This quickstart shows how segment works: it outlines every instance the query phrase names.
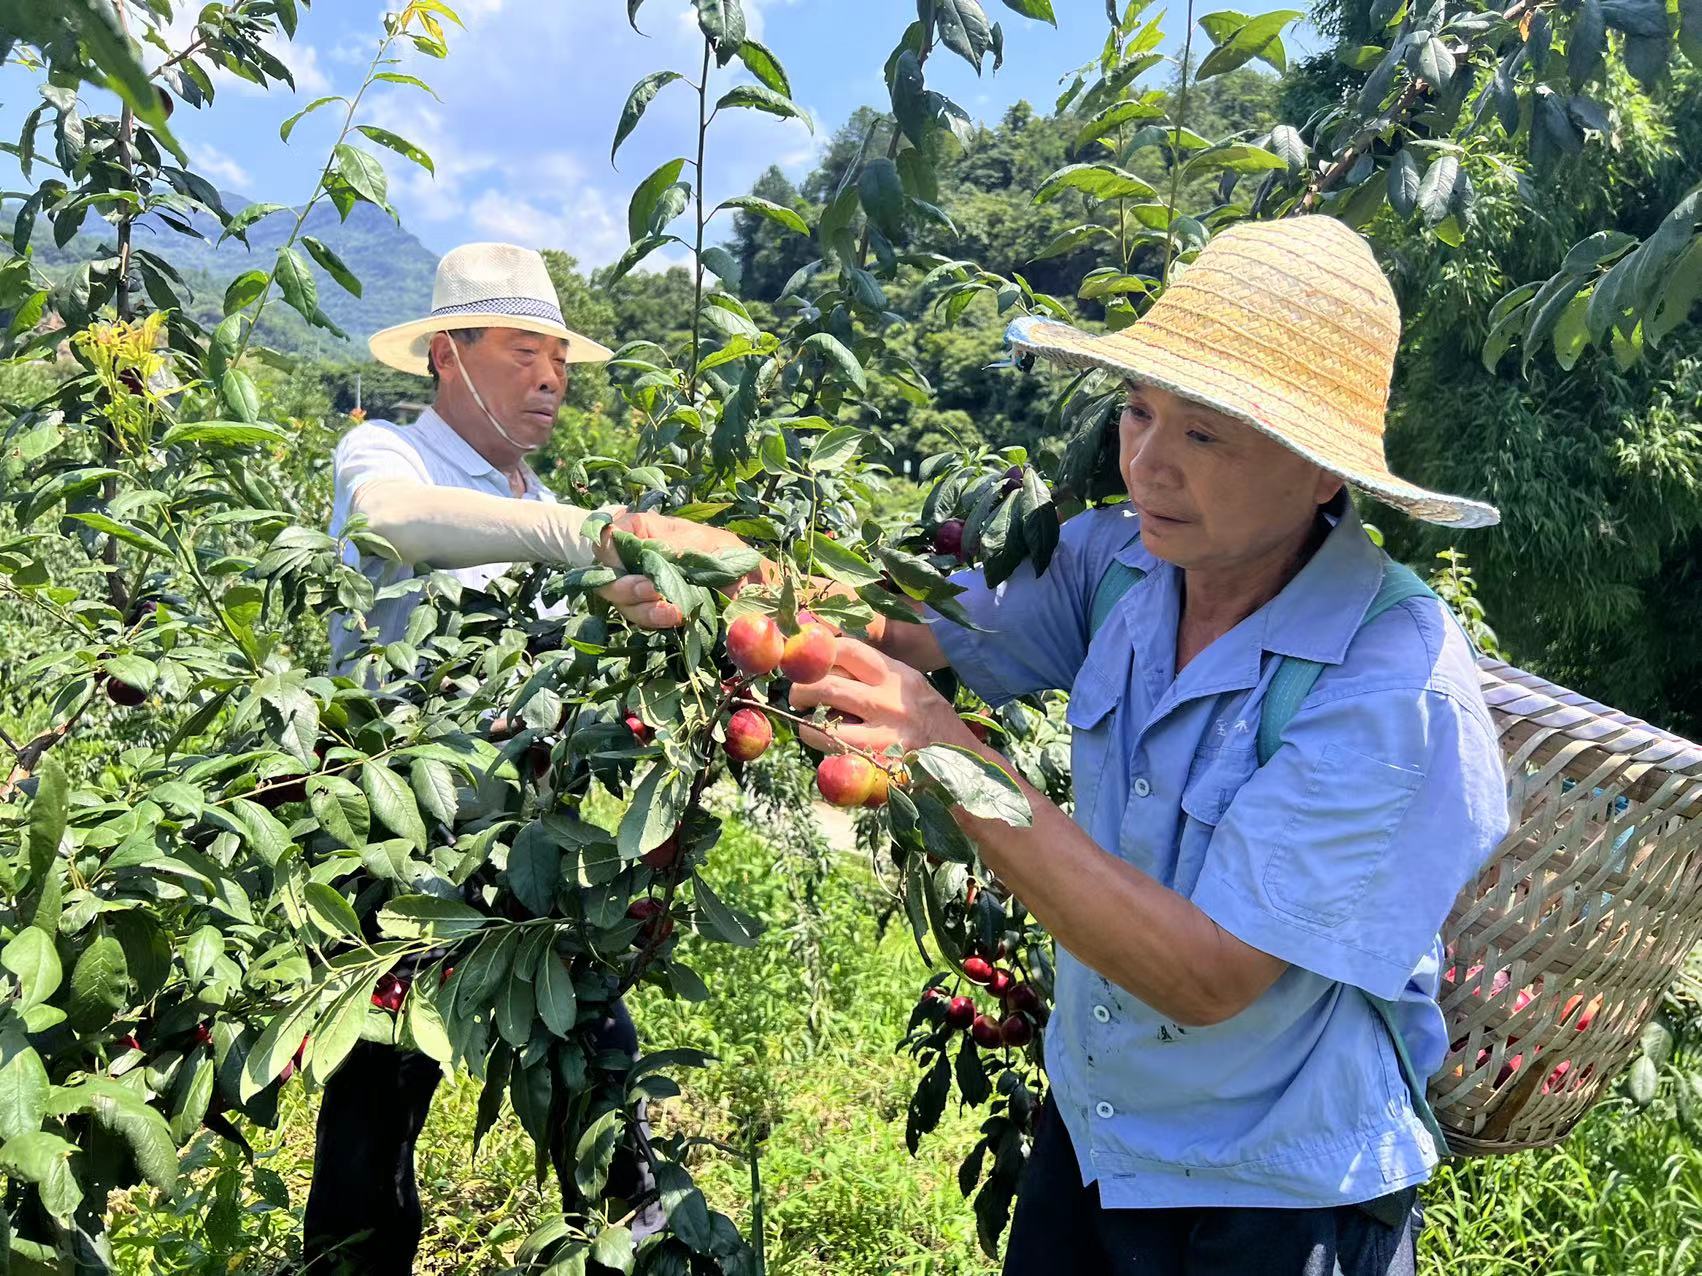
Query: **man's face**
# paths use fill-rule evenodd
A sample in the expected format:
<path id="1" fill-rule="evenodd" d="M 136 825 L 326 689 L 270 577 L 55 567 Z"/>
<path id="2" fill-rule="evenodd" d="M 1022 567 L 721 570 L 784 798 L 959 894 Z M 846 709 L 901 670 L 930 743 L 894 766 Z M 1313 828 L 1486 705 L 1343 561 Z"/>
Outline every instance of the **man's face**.
<path id="1" fill-rule="evenodd" d="M 472 344 L 455 343 L 455 355 L 459 357 L 460 369 L 451 362 L 444 370 L 444 388 L 455 395 L 467 395 L 462 373 L 470 379 L 482 401 L 516 443 L 530 453 L 547 443 L 568 385 L 566 340 L 510 328 L 489 328 Z M 474 403 L 466 405 L 475 416 L 482 416 Z"/>
<path id="2" fill-rule="evenodd" d="M 1142 541 L 1150 552 L 1187 570 L 1204 568 L 1219 570 L 1257 561 L 1280 550 L 1311 525 L 1319 505 L 1331 499 L 1342 482 L 1250 426 L 1163 389 L 1128 385 L 1119 429 L 1119 466 L 1133 505 L 1140 512 Z"/>

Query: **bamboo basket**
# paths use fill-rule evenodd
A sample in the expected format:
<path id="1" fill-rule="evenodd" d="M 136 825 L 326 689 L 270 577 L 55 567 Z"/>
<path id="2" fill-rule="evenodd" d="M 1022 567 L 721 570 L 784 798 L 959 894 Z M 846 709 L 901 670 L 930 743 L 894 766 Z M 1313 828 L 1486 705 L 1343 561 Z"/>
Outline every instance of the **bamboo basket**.
<path id="1" fill-rule="evenodd" d="M 1479 658 L 1480 681 L 1504 750 L 1512 828 L 1482 872 L 1458 897 L 1444 931 L 1447 955 L 1440 1004 L 1449 1025 L 1451 1049 L 1428 1092 L 1453 1150 L 1468 1155 L 1506 1153 L 1560 1141 L 1638 1053 L 1641 1033 L 1702 932 L 1702 747 L 1494 659 Z"/>

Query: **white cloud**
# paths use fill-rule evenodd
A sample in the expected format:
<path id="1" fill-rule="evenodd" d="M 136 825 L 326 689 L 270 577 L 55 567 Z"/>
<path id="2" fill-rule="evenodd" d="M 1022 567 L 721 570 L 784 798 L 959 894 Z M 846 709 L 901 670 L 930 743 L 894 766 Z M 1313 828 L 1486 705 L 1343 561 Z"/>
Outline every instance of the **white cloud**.
<path id="1" fill-rule="evenodd" d="M 247 170 L 233 158 L 213 146 L 203 145 L 196 148 L 196 169 L 226 190 L 244 192 L 252 187 L 252 179 Z"/>
<path id="2" fill-rule="evenodd" d="M 451 34 L 451 57 L 442 63 L 418 58 L 408 68 L 432 84 L 442 105 L 407 87 L 385 88 L 368 96 L 367 119 L 418 142 L 435 159 L 436 177 L 385 151 L 381 156 L 391 175 L 391 196 L 406 222 L 429 224 L 428 237 L 442 246 L 486 234 L 573 252 L 587 267 L 608 264 L 627 247 L 625 208 L 633 185 L 664 160 L 691 152 L 695 136 L 697 98 L 687 83 L 666 85 L 620 153 L 618 173 L 607 160 L 618 115 L 634 82 L 650 71 L 670 66 L 695 77 L 702 46 L 691 6 L 683 0 L 646 0 L 638 22 L 649 38 L 633 36 L 618 5 L 520 3 L 515 0 L 473 0 L 458 6 L 467 30 Z M 764 167 L 777 162 L 796 172 L 812 163 L 826 139 L 801 124 L 745 110 L 728 110 L 713 125 L 706 165 L 712 202 L 747 190 Z M 712 73 L 711 100 L 746 75 L 738 62 Z M 761 33 L 761 5 L 745 1 L 752 35 Z M 711 232 L 717 239 L 728 231 L 718 223 Z"/>

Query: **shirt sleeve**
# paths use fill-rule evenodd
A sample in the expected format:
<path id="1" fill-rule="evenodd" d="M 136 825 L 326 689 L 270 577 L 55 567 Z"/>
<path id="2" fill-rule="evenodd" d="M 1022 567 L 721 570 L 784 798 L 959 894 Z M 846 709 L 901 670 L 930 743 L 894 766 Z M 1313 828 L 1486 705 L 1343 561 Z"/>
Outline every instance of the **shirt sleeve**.
<path id="1" fill-rule="evenodd" d="M 378 479 L 402 479 L 425 483 L 431 483 L 429 471 L 415 447 L 397 432 L 373 423 L 366 423 L 351 429 L 340 441 L 335 452 L 334 464 L 335 482 L 349 499 L 366 484 Z"/>
<path id="2" fill-rule="evenodd" d="M 1285 744 L 1238 789 L 1218 820 L 1192 900 L 1215 921 L 1250 945 L 1313 972 L 1394 1000 L 1431 946 L 1454 901 L 1506 833 L 1508 817 L 1501 753 L 1483 711 L 1448 692 L 1412 688 L 1366 691 L 1302 706 L 1284 733 Z"/>
<path id="3" fill-rule="evenodd" d="M 1088 643 L 1088 611 L 1093 590 L 1117 551 L 1131 540 L 1134 525 L 1124 508 L 1116 507 L 1083 513 L 1063 524 L 1057 548 L 1046 572 L 1037 576 L 1031 562 L 1024 562 L 1008 580 L 989 589 L 980 569 L 967 569 L 951 577 L 964 591 L 955 600 L 977 628 L 970 628 L 930 610 L 925 614 L 953 669 L 975 693 L 996 707 L 1020 695 L 1051 689 L 1069 689 L 1085 659 Z"/>

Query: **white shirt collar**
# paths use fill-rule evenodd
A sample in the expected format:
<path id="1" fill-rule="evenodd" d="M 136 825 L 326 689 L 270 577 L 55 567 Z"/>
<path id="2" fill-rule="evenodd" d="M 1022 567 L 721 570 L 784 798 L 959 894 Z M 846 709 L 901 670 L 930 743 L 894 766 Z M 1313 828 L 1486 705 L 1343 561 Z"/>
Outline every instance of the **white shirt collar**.
<path id="1" fill-rule="evenodd" d="M 430 432 L 438 447 L 449 460 L 470 477 L 492 476 L 507 484 L 507 477 L 464 438 L 433 407 L 427 407 L 411 428 Z M 528 495 L 536 492 L 541 486 L 541 482 L 523 459 L 521 468 Z"/>

